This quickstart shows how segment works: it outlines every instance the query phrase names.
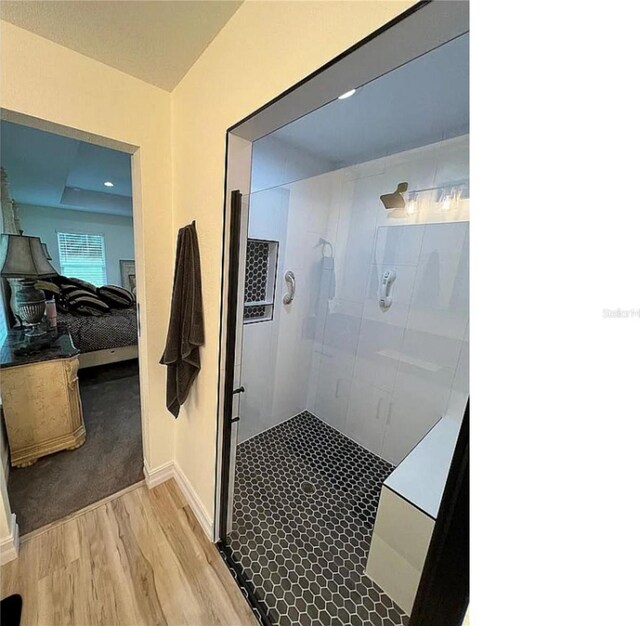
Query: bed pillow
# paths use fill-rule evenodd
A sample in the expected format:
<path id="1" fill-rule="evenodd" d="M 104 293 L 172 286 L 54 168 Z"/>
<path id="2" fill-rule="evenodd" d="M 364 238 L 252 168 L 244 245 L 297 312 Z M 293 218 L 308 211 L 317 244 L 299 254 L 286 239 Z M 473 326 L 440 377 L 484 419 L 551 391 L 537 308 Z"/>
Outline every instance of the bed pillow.
<path id="1" fill-rule="evenodd" d="M 90 292 L 95 295 L 98 289 L 96 286 L 89 282 L 78 278 L 59 275 L 52 280 L 60 286 L 65 285 L 69 285 L 77 287 L 75 288 L 80 288 Z"/>
<path id="2" fill-rule="evenodd" d="M 69 311 L 69 308 L 66 300 L 60 291 L 59 293 L 55 295 L 56 308 L 58 312 L 62 312 L 65 313 Z"/>
<path id="3" fill-rule="evenodd" d="M 96 297 L 96 294 L 88 290 L 81 288 L 74 284 L 63 283 L 59 285 L 59 291 L 60 295 L 64 298 L 68 298 L 72 295 L 87 294 Z"/>
<path id="4" fill-rule="evenodd" d="M 128 308 L 132 306 L 135 300 L 133 294 L 126 289 L 115 285 L 106 285 L 98 288 L 97 294 L 100 299 L 111 307 L 116 308 Z"/>
<path id="5" fill-rule="evenodd" d="M 61 293 L 60 287 L 56 284 L 49 281 L 40 280 L 35 282 L 35 287 L 44 291 L 47 298 Z"/>
<path id="6" fill-rule="evenodd" d="M 67 301 L 67 296 L 73 292 L 78 290 L 78 287 L 74 285 L 59 282 L 58 285 L 59 290 L 56 296 L 56 300 L 58 305 L 61 310 L 68 310 Z M 88 293 L 92 295 L 91 292 L 86 291 L 83 293 Z"/>
<path id="7" fill-rule="evenodd" d="M 110 308 L 107 304 L 91 293 L 82 290 L 78 290 L 72 294 L 69 294 L 66 298 L 66 303 L 70 312 L 77 314 L 98 316 L 110 313 Z"/>
<path id="8" fill-rule="evenodd" d="M 59 293 L 56 298 L 59 309 L 64 312 L 70 311 L 72 308 L 70 305 L 70 300 L 82 295 L 90 296 L 94 298 L 97 298 L 96 294 L 72 284 L 61 283 L 59 286 Z"/>

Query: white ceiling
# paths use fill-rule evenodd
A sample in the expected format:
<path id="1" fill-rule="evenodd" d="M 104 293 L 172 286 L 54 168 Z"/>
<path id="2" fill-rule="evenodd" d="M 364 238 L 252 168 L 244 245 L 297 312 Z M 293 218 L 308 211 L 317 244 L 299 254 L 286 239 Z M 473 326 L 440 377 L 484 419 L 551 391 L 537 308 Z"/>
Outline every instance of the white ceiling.
<path id="1" fill-rule="evenodd" d="M 242 1 L 218 0 L 193 1 L 189 0 L 138 1 L 124 0 L 29 0 L 3 0 L 0 4 L 0 17 L 4 20 L 168 91 L 172 90 L 239 7 Z"/>
<path id="2" fill-rule="evenodd" d="M 0 125 L 0 161 L 7 173 L 11 197 L 20 205 L 31 205 L 127 216 L 132 216 L 131 179 L 131 158 L 128 154 L 13 123 L 2 121 Z M 113 182 L 113 187 L 104 186 L 105 181 Z"/>
<path id="3" fill-rule="evenodd" d="M 335 99 L 326 105 L 279 129 L 254 143 L 252 181 L 259 182 L 255 189 L 283 183 L 377 158 L 467 133 L 469 129 L 469 35 L 465 34 L 362 86 L 358 86 L 355 95 L 345 100 Z M 282 155 L 296 155 L 285 162 Z"/>

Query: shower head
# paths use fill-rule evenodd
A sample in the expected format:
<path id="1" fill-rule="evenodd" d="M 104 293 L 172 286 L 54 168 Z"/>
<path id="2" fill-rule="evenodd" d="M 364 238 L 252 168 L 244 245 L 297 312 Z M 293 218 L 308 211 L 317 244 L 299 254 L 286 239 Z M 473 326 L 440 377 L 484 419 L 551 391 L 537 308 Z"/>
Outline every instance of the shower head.
<path id="1" fill-rule="evenodd" d="M 408 190 L 408 182 L 402 182 L 398 184 L 395 192 L 388 194 L 384 194 L 380 196 L 380 199 L 387 210 L 398 209 L 403 209 L 405 206 L 405 200 L 402 194 Z"/>

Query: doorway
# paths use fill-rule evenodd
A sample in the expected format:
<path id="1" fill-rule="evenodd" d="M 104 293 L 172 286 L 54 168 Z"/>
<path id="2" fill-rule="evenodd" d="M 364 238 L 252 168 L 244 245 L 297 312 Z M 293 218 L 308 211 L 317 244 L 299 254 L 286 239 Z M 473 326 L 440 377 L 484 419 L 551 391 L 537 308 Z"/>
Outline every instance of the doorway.
<path id="1" fill-rule="evenodd" d="M 13 300 L 21 277 L 3 277 L 2 338 L 3 458 L 10 502 L 24 537 L 143 480 L 143 443 L 137 351 L 138 334 L 131 147 L 65 129 L 43 130 L 39 121 L 2 111 L 3 219 L 4 237 L 40 242 L 46 265 L 34 285 L 46 297 L 46 316 L 26 322 Z"/>
<path id="2" fill-rule="evenodd" d="M 468 397 L 468 276 L 469 212 L 468 23 L 459 3 L 421 6 L 230 131 L 227 182 L 230 191 L 225 224 L 225 273 L 219 421 L 219 547 L 249 597 L 259 618 L 266 624 L 406 624 L 412 611 Z M 398 41 L 415 41 L 408 35 L 421 33 L 421 47 L 410 46 L 398 57 Z M 332 82 L 331 98 L 317 97 Z M 444 11 L 447 19 L 437 22 L 434 11 Z M 433 32 L 433 23 L 448 26 Z"/>

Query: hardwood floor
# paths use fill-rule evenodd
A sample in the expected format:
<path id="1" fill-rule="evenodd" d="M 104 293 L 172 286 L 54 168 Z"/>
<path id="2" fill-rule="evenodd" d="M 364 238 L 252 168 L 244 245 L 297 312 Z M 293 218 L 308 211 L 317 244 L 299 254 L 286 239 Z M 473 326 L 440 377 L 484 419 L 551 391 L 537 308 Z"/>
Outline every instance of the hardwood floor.
<path id="1" fill-rule="evenodd" d="M 21 545 L 19 558 L 1 567 L 1 597 L 20 592 L 24 602 L 21 626 L 165 625 L 214 626 L 255 626 L 257 622 L 213 544 L 208 541 L 172 479 L 151 490 L 143 485 L 66 521 L 25 538 Z"/>

